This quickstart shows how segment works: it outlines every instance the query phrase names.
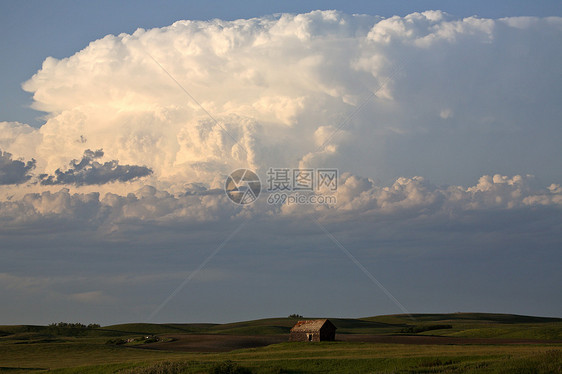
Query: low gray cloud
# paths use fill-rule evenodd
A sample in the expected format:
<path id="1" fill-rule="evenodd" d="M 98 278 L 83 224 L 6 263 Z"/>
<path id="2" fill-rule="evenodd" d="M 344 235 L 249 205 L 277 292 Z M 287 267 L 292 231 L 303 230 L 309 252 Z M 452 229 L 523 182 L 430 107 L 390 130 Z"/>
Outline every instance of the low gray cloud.
<path id="1" fill-rule="evenodd" d="M 154 172 L 146 166 L 128 165 L 119 165 L 118 161 L 114 160 L 103 163 L 103 164 L 94 160 L 103 157 L 104 153 L 103 150 L 90 151 L 89 149 L 85 151 L 81 160 L 71 160 L 69 169 L 65 171 L 58 169 L 55 171 L 55 175 L 42 174 L 38 177 L 41 179 L 41 185 L 58 185 L 71 184 L 79 186 L 86 185 L 100 185 L 112 182 L 125 182 L 150 175 Z"/>
<path id="2" fill-rule="evenodd" d="M 12 159 L 12 155 L 9 153 L 0 151 L 0 185 L 20 184 L 28 181 L 31 177 L 30 172 L 35 168 L 36 164 L 35 158 L 27 162 Z"/>
<path id="3" fill-rule="evenodd" d="M 288 204 L 278 207 L 267 204 L 267 197 L 261 197 L 243 213 L 265 220 L 274 216 L 283 219 L 289 218 L 297 222 L 301 220 L 308 221 L 311 216 L 321 215 L 327 223 L 342 223 L 353 221 L 358 217 L 369 222 L 393 222 L 397 219 L 410 219 L 427 222 L 445 217 L 450 224 L 459 219 L 462 223 L 466 217 L 502 211 L 509 215 L 516 211 L 534 212 L 545 208 L 560 213 L 562 206 L 562 188 L 557 183 L 546 187 L 540 187 L 533 176 L 482 176 L 474 186 L 437 186 L 421 177 L 399 178 L 391 186 L 380 186 L 370 179 L 346 174 L 340 178 L 337 194 L 337 204 L 333 206 Z M 175 229 L 177 224 L 201 224 L 207 222 L 227 222 L 241 214 L 241 208 L 229 201 L 223 191 L 188 185 L 186 192 L 174 194 L 146 185 L 136 191 L 125 195 L 110 193 L 71 193 L 66 187 L 55 193 L 49 191 L 27 194 L 22 198 L 0 201 L 0 220 L 6 222 L 0 231 L 16 229 L 12 225 L 16 222 L 25 230 L 25 225 L 43 222 L 43 227 L 56 220 L 79 222 L 88 222 L 90 228 L 96 227 L 104 231 L 124 233 L 135 226 L 156 225 L 161 229 Z M 73 162 L 76 170 L 87 167 L 91 161 Z M 101 152 L 86 151 L 87 158 L 99 157 Z"/>
<path id="4" fill-rule="evenodd" d="M 203 270 L 206 280 L 188 284 L 157 317 L 156 321 L 183 320 L 187 311 L 189 320 L 222 321 L 290 314 L 295 307 L 308 314 L 345 315 L 357 316 L 400 312 L 398 308 L 362 274 L 314 222 L 315 217 L 410 311 L 431 312 L 437 306 L 442 310 L 480 310 L 529 314 L 556 315 L 560 309 L 559 286 L 560 282 L 559 259 L 562 192 L 559 185 L 537 186 L 531 176 L 483 176 L 471 186 L 438 186 L 422 178 L 401 178 L 389 186 L 380 186 L 371 180 L 351 175 L 343 175 L 338 188 L 338 204 L 328 210 L 304 206 L 275 210 L 268 206 L 264 195 L 251 206 L 241 207 L 229 201 L 226 195 L 172 194 L 147 185 L 128 194 L 72 193 L 67 187 L 55 192 L 32 193 L 0 202 L 0 241 L 5 260 L 0 268 L 0 284 L 8 300 L 17 300 L 2 313 L 5 323 L 38 322 L 71 319 L 77 315 L 105 324 L 146 319 L 175 288 L 233 233 L 232 237 Z M 22 317 L 21 310 L 27 310 L 39 302 L 49 312 Z M 220 307 L 226 302 L 237 307 L 226 316 Z M 347 302 L 342 306 L 329 302 L 331 293 Z M 310 273 L 319 263 L 324 271 Z M 28 273 L 31 258 L 35 265 L 33 273 Z M 306 291 L 306 297 L 292 290 Z"/>

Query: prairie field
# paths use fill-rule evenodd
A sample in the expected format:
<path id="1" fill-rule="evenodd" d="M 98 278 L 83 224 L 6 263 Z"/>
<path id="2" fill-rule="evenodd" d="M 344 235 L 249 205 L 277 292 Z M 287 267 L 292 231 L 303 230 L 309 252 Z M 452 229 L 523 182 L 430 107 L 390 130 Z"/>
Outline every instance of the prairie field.
<path id="1" fill-rule="evenodd" d="M 287 343 L 289 329 L 295 323 L 294 319 L 280 318 L 225 324 L 130 324 L 91 328 L 59 328 L 51 326 L 0 326 L 0 372 L 14 373 L 225 373 L 562 373 L 562 319 L 502 315 L 457 313 L 452 315 L 414 315 L 413 319 L 403 315 L 371 317 L 362 319 L 331 319 L 338 328 L 336 342 L 304 343 Z"/>

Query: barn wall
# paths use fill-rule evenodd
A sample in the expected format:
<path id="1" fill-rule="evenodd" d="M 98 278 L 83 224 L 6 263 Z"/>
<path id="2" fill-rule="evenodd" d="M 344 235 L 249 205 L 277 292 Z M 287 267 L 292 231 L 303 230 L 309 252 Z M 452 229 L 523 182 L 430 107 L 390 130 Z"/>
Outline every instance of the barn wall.
<path id="1" fill-rule="evenodd" d="M 321 329 L 320 332 L 319 340 L 324 341 L 334 341 L 335 339 L 335 329 L 326 327 Z"/>
<path id="2" fill-rule="evenodd" d="M 310 341 L 314 342 L 325 341 L 335 341 L 336 328 L 330 321 L 326 321 L 319 329 L 317 328 L 315 329 L 311 327 L 307 328 L 300 328 L 290 332 L 289 341 L 292 342 L 299 342 Z"/>
<path id="3" fill-rule="evenodd" d="M 307 337 L 306 333 L 296 332 L 291 332 L 290 334 L 289 341 L 307 341 Z"/>
<path id="4" fill-rule="evenodd" d="M 317 332 L 312 332 L 308 333 L 304 332 L 291 332 L 290 334 L 289 341 L 301 341 L 305 342 L 308 341 L 317 342 L 321 341 L 321 337 L 319 333 Z M 311 333 L 312 335 L 312 340 L 309 340 L 308 337 Z"/>

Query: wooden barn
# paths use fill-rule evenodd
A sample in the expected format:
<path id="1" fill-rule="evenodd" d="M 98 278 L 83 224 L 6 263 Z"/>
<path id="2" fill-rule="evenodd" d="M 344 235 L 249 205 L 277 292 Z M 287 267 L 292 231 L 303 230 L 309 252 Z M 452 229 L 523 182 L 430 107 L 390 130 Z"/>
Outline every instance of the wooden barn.
<path id="1" fill-rule="evenodd" d="M 336 328 L 328 319 L 320 319 L 318 320 L 310 320 L 298 321 L 290 331 L 289 341 L 309 341 L 313 342 L 324 341 L 334 341 Z"/>

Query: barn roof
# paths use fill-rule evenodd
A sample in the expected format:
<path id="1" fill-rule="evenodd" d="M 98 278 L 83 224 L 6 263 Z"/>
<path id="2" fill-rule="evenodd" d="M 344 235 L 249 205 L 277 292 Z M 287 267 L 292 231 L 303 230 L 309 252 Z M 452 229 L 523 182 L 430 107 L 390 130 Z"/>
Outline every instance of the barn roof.
<path id="1" fill-rule="evenodd" d="M 316 332 L 320 330 L 324 325 L 328 324 L 332 326 L 334 325 L 327 319 L 319 319 L 317 320 L 308 320 L 298 321 L 295 325 L 291 330 L 291 332 Z"/>

